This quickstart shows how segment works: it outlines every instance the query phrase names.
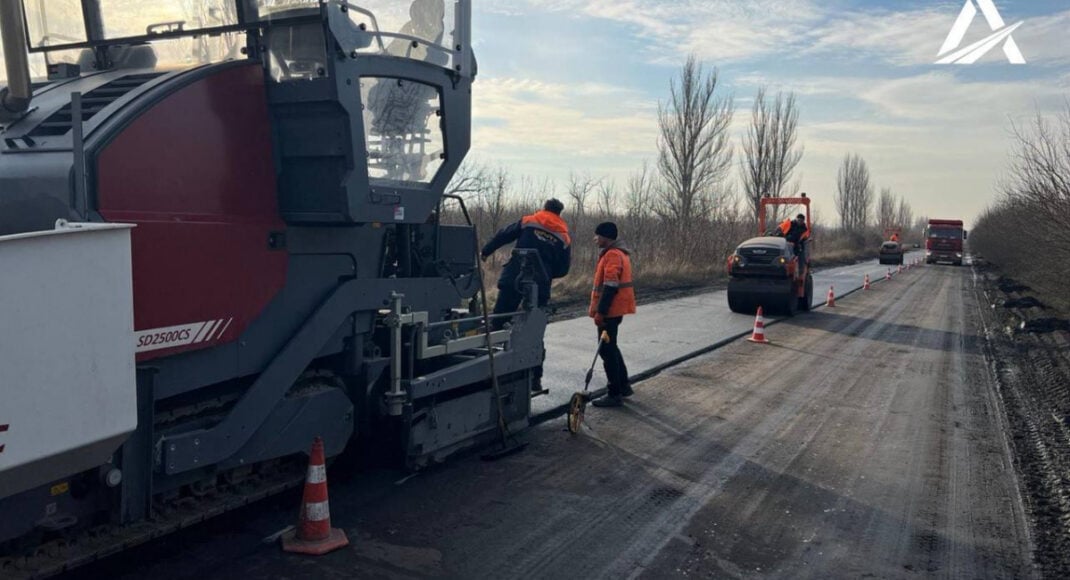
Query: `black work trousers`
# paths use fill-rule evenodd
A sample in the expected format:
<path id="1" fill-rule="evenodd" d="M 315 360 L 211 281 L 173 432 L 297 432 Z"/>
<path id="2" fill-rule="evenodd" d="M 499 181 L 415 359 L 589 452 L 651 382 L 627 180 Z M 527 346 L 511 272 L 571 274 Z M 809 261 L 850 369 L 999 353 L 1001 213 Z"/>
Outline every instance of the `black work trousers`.
<path id="1" fill-rule="evenodd" d="M 503 314 L 518 311 L 524 298 L 523 294 L 516 289 L 514 284 L 499 285 L 497 299 L 493 310 L 493 314 Z M 538 306 L 543 309 L 548 305 L 550 298 L 550 286 L 540 284 L 538 288 Z M 508 321 L 505 318 L 495 319 L 495 329 L 500 329 Z"/>
<path id="2" fill-rule="evenodd" d="M 504 314 L 518 311 L 525 297 L 510 284 L 505 287 L 499 286 L 499 293 L 492 314 Z M 550 289 L 548 285 L 544 287 L 540 286 L 538 292 L 538 306 L 544 309 L 548 304 L 550 296 Z M 543 373 L 543 365 L 541 364 L 533 370 L 533 377 L 535 381 L 534 390 L 540 390 Z M 492 319 L 492 329 L 496 331 L 503 328 L 508 319 L 504 317 Z M 541 358 L 545 360 L 545 348 Z"/>
<path id="3" fill-rule="evenodd" d="M 603 362 L 603 366 L 608 382 L 608 395 L 613 396 L 621 396 L 629 385 L 628 372 L 623 356 L 618 345 L 618 333 L 623 317 L 616 317 L 612 318 L 605 318 L 603 326 L 598 329 L 598 334 L 601 338 L 601 333 L 604 329 L 609 335 L 609 343 L 600 342 L 599 354 Z"/>

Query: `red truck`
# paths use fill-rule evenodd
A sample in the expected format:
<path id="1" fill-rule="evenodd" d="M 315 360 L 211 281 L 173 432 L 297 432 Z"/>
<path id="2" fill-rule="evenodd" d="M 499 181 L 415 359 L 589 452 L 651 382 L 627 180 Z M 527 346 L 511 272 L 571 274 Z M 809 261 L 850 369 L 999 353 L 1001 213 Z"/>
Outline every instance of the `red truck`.
<path id="1" fill-rule="evenodd" d="M 967 235 L 963 227 L 963 222 L 959 220 L 930 219 L 926 231 L 926 263 L 931 264 L 939 262 L 950 262 L 958 266 L 962 266 L 964 253 L 963 242 Z"/>

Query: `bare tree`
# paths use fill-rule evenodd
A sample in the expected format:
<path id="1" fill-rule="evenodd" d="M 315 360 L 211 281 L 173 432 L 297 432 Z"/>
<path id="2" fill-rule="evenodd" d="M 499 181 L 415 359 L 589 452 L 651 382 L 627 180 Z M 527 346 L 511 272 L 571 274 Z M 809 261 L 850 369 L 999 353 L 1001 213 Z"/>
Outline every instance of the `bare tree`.
<path id="1" fill-rule="evenodd" d="M 659 193 L 660 212 L 678 223 L 687 224 L 695 217 L 700 198 L 714 196 L 716 188 L 731 164 L 732 154 L 728 130 L 734 113 L 733 100 L 717 95 L 718 75 L 716 68 L 707 75 L 693 54 L 688 58 L 681 71 L 679 79 L 671 81 L 669 103 L 659 103 L 658 116 L 660 134 L 658 168 L 665 186 Z"/>
<path id="2" fill-rule="evenodd" d="M 492 172 L 487 180 L 487 185 L 484 189 L 480 206 L 481 212 L 486 214 L 487 220 L 483 223 L 488 223 L 490 231 L 485 233 L 492 235 L 502 227 L 507 207 L 507 198 L 511 183 L 511 176 L 505 168 L 499 167 Z"/>
<path id="3" fill-rule="evenodd" d="M 514 200 L 523 211 L 532 211 L 542 206 L 543 201 L 553 196 L 552 188 L 547 188 L 547 179 L 537 183 L 531 176 L 524 175 L 519 178 L 516 188 L 516 194 Z"/>
<path id="4" fill-rule="evenodd" d="M 645 161 L 639 170 L 628 177 L 626 188 L 626 213 L 630 216 L 649 216 L 654 194 L 653 176 L 648 165 Z"/>
<path id="5" fill-rule="evenodd" d="M 589 198 L 599 184 L 599 180 L 594 178 L 589 173 L 578 174 L 574 173 L 570 173 L 567 188 L 567 194 L 574 204 L 574 212 L 577 217 L 581 218 L 586 214 Z"/>
<path id="6" fill-rule="evenodd" d="M 877 204 L 877 224 L 879 229 L 884 230 L 891 228 L 896 227 L 896 212 L 897 208 L 896 199 L 890 188 L 885 187 L 881 189 Z"/>
<path id="7" fill-rule="evenodd" d="M 902 197 L 900 197 L 898 203 L 896 211 L 896 225 L 906 230 L 912 227 L 914 222 L 913 211 L 909 203 Z"/>
<path id="8" fill-rule="evenodd" d="M 601 180 L 598 184 L 597 189 L 597 196 L 598 210 L 601 215 L 609 217 L 615 213 L 616 199 L 616 183 L 611 180 Z"/>
<path id="9" fill-rule="evenodd" d="M 488 168 L 471 158 L 466 158 L 460 165 L 447 186 L 446 193 L 466 198 L 479 196 L 485 187 L 489 172 Z"/>
<path id="10" fill-rule="evenodd" d="M 1017 148 L 1012 157 L 1012 164 L 1008 175 L 1001 184 L 1004 196 L 1019 206 L 1029 206 L 1035 215 L 1034 220 L 1057 226 L 1064 223 L 1070 215 L 1070 100 L 1054 123 L 1038 114 L 1028 130 L 1017 126 L 1013 128 L 1017 143 Z M 1055 243 L 1070 252 L 1070 228 L 1055 226 Z"/>
<path id="11" fill-rule="evenodd" d="M 923 215 L 917 217 L 913 224 L 914 230 L 919 236 L 922 235 L 925 230 L 928 226 L 929 218 L 927 215 Z"/>
<path id="12" fill-rule="evenodd" d="M 867 164 L 861 156 L 854 154 L 846 155 L 838 172 L 837 185 L 838 190 L 835 199 L 837 210 L 840 216 L 843 229 L 850 234 L 862 234 L 868 222 L 868 218 L 873 201 L 873 189 Z"/>
<path id="13" fill-rule="evenodd" d="M 758 90 L 751 113 L 751 122 L 747 132 L 742 139 L 744 157 L 740 162 L 744 192 L 754 215 L 757 216 L 761 198 L 766 196 L 779 197 L 791 193 L 789 183 L 796 167 L 802 158 L 802 148 L 797 146 L 798 108 L 794 93 L 778 93 L 771 103 L 766 96 L 766 90 L 763 86 Z"/>

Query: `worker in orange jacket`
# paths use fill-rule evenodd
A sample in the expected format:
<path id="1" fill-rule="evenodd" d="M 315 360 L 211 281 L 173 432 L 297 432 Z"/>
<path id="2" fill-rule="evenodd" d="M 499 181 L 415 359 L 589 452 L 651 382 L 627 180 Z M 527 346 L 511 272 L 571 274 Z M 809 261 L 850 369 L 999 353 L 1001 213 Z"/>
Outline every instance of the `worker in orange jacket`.
<path id="1" fill-rule="evenodd" d="M 778 237 L 783 237 L 789 242 L 793 244 L 794 253 L 799 257 L 800 273 L 802 270 L 801 265 L 806 263 L 806 245 L 810 236 L 810 230 L 806 223 L 806 216 L 803 214 L 798 214 L 794 220 L 786 219 L 780 224 L 777 233 Z"/>
<path id="2" fill-rule="evenodd" d="M 601 407 L 618 407 L 623 405 L 623 398 L 633 394 L 628 377 L 628 371 L 618 344 L 618 331 L 624 316 L 637 312 L 630 259 L 630 252 L 619 238 L 617 226 L 612 222 L 603 222 L 595 228 L 595 243 L 601 250 L 595 274 L 588 315 L 593 318 L 600 337 L 604 330 L 609 336 L 608 342 L 600 342 L 599 352 L 608 381 L 607 396 L 594 401 L 593 405 Z"/>
<path id="3" fill-rule="evenodd" d="M 515 249 L 535 249 L 543 265 L 542 272 L 545 276 L 535 280 L 537 288 L 537 307 L 546 308 L 550 300 L 552 280 L 567 275 L 571 262 L 571 240 L 567 224 L 560 216 L 565 207 L 556 197 L 545 201 L 542 209 L 502 228 L 481 250 L 481 259 L 485 260 L 501 247 L 515 242 Z M 515 312 L 519 309 L 524 297 L 517 285 L 521 272 L 521 260 L 513 257 L 505 264 L 498 281 L 498 294 L 493 313 L 499 315 Z M 534 369 L 531 389 L 533 393 L 542 393 L 543 364 Z M 498 317 L 493 320 L 493 328 L 498 331 L 505 326 L 506 318 Z"/>

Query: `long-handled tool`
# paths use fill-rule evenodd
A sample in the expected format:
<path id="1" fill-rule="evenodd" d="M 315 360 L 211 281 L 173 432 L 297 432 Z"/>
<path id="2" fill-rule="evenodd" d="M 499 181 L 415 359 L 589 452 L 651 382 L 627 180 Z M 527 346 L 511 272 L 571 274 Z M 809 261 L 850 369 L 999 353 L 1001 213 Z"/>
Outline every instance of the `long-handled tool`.
<path id="1" fill-rule="evenodd" d="M 495 352 L 491 340 L 492 330 L 490 322 L 483 271 L 480 267 L 479 277 L 482 320 L 488 354 L 488 361 L 492 388 L 497 408 L 497 422 L 500 439 L 500 448 L 490 451 L 481 457 L 486 461 L 494 461 L 519 452 L 526 448 L 527 442 L 518 442 L 509 430 L 505 417 L 498 377 L 495 367 Z"/>
<path id="2" fill-rule="evenodd" d="M 592 393 L 589 392 L 589 386 L 593 376 L 595 363 L 597 362 L 599 352 L 603 343 L 608 343 L 610 339 L 608 332 L 603 330 L 599 337 L 598 348 L 595 352 L 591 365 L 586 374 L 584 387 L 583 391 L 574 393 L 570 401 L 568 413 L 568 431 L 573 434 L 579 433 L 585 413 L 586 406 L 592 398 Z"/>

